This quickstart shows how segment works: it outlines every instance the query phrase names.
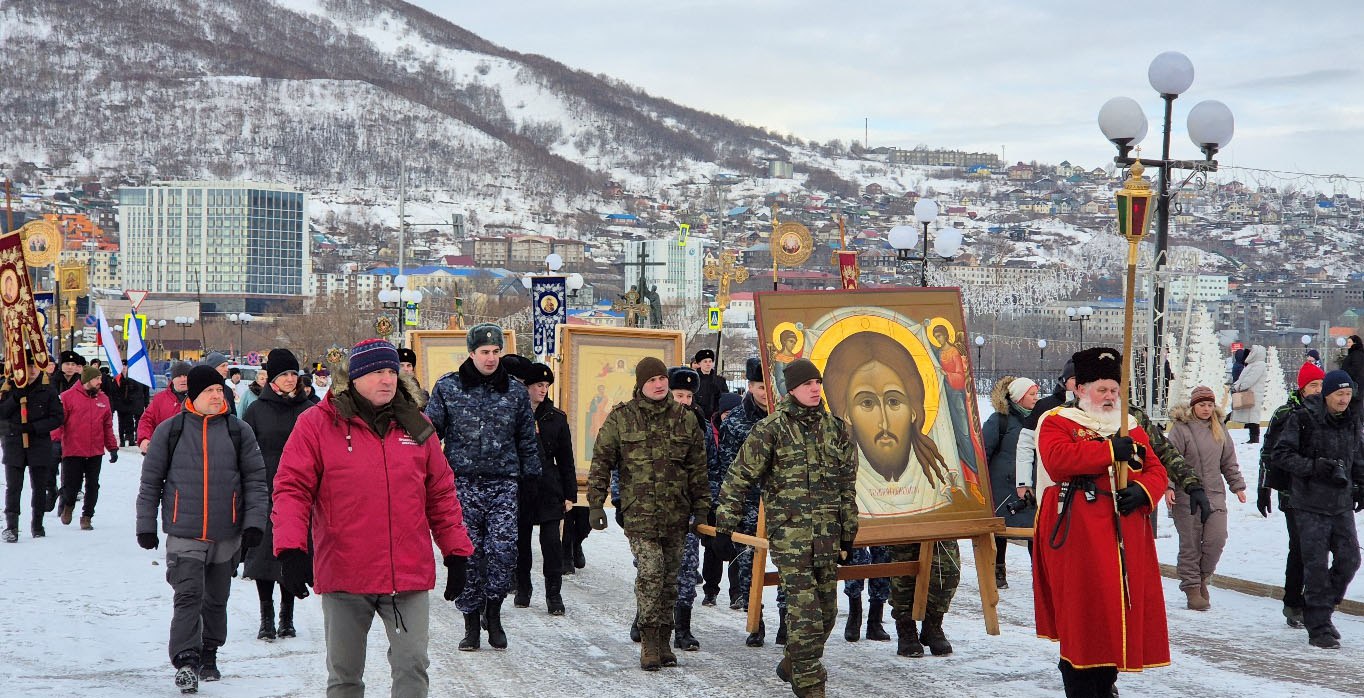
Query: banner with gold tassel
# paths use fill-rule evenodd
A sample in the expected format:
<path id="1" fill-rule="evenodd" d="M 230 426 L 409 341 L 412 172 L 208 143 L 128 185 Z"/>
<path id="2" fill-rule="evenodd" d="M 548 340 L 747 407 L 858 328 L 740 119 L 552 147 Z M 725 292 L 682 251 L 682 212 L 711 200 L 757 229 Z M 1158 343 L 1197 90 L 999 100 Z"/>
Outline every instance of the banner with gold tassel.
<path id="1" fill-rule="evenodd" d="M 5 370 L 12 386 L 23 387 L 29 383 L 26 354 L 31 355 L 33 364 L 44 370 L 51 360 L 45 339 L 39 323 L 32 285 L 26 261 L 26 247 L 30 234 L 45 247 L 50 244 L 48 231 L 39 229 L 43 226 L 53 227 L 51 222 L 41 220 L 30 222 L 17 230 L 0 237 L 0 324 L 3 328 L 4 342 Z"/>

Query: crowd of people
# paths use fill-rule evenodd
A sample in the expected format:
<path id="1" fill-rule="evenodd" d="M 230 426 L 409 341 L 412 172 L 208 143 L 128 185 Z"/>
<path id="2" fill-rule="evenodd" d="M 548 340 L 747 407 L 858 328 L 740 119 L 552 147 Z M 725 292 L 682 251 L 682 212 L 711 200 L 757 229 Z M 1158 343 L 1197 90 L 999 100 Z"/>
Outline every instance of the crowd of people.
<path id="1" fill-rule="evenodd" d="M 776 643 L 786 647 L 776 672 L 798 696 L 824 696 L 828 677 L 820 657 L 837 618 L 838 566 L 918 560 L 919 545 L 857 547 L 857 445 L 846 422 L 825 408 L 821 370 L 805 358 L 784 365 L 787 394 L 774 402 L 757 356 L 745 362 L 746 392 L 734 395 L 715 371 L 715 353 L 703 349 L 684 367 L 645 357 L 634 368 L 634 396 L 611 409 L 595 440 L 582 506 L 568 418 L 548 396 L 556 377 L 549 366 L 505 353 L 503 329 L 484 323 L 467 332 L 468 360 L 425 390 L 415 379 L 416 354 L 375 338 L 355 345 L 345 366 L 302 368 L 288 349 L 274 349 L 250 382 L 220 354 L 171 366 L 169 387 L 153 397 L 68 351 L 45 378 L 30 359 L 23 387 L 4 386 L 0 417 L 7 480 L 4 541 L 17 542 L 24 476 L 30 480 L 30 532 L 40 538 L 49 511 L 92 529 L 102 461 L 135 444 L 144 454 L 136 510 L 136 542 L 148 551 L 165 546 L 166 579 L 174 594 L 167 652 L 182 692 L 222 677 L 216 652 L 227 641 L 227 600 L 235 574 L 255 581 L 260 603 L 260 641 L 295 637 L 294 603 L 316 592 L 322 599 L 329 696 L 362 696 L 367 633 L 377 615 L 387 631 L 394 695 L 427 695 L 430 594 L 438 582 L 432 540 L 445 570 L 441 595 L 465 616 L 461 651 L 508 648 L 501 607 L 509 593 L 516 608 L 529 608 L 534 595 L 533 551 L 538 548 L 545 610 L 564 616 L 563 577 L 587 565 L 582 545 L 590 530 L 608 527 L 607 500 L 635 558 L 635 618 L 629 630 L 645 672 L 677 665 L 675 650 L 698 650 L 690 618 L 700 585 L 702 605 L 715 606 L 726 576 L 731 609 L 749 608 L 753 549 L 733 539 L 757 532 L 760 500 L 779 580 Z M 1262 346 L 1239 352 L 1227 386 L 1197 386 L 1173 405 L 1165 429 L 1119 394 L 1121 354 L 1103 346 L 1076 352 L 1047 396 L 1031 378 L 1005 376 L 996 383 L 982 433 L 996 511 L 1012 529 L 1035 529 L 1029 541 L 1038 635 L 1059 641 L 1061 679 L 1067 696 L 1115 696 L 1117 674 L 1170 663 L 1163 597 L 1154 544 L 1157 505 L 1164 499 L 1179 539 L 1177 575 L 1189 609 L 1210 610 L 1209 585 L 1228 537 L 1227 497 L 1248 498 L 1229 424 L 1244 424 L 1253 443 L 1266 416 L 1256 495 L 1260 514 L 1272 516 L 1274 490 L 1290 534 L 1283 597 L 1285 619 L 1318 648 L 1339 648 L 1341 638 L 1330 619 L 1361 562 L 1353 514 L 1364 509 L 1364 425 L 1357 388 L 1364 368 L 1364 347 L 1353 337 L 1341 368 L 1328 371 L 1309 355 L 1287 404 L 1267 410 Z M 911 658 L 954 651 L 942 626 L 960 579 L 960 552 L 954 540 L 934 544 L 927 613 L 920 624 L 912 616 L 915 576 L 844 581 L 850 609 L 843 638 L 858 642 L 864 633 L 863 593 L 866 589 L 865 638 L 896 643 L 897 654 Z M 1008 589 L 1007 538 L 997 540 L 996 585 Z M 746 644 L 763 646 L 767 627 L 762 622 Z M 1218 400 L 1224 387 L 1236 395 L 1234 408 Z M 1065 601 L 1081 594 L 1096 601 L 1081 607 Z M 714 537 L 698 536 L 696 524 L 712 524 Z M 882 624 L 888 603 L 895 636 Z"/>

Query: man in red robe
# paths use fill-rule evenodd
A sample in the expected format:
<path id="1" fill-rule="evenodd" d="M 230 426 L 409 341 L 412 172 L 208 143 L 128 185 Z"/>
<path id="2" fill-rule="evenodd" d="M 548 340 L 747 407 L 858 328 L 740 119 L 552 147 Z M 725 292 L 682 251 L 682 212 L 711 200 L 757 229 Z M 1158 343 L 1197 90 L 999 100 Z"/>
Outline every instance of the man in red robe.
<path id="1" fill-rule="evenodd" d="M 1110 696 L 1119 671 L 1135 671 L 1169 664 L 1170 658 L 1163 594 L 1150 519 L 1153 504 L 1167 487 L 1167 472 L 1152 451 L 1147 434 L 1129 417 L 1129 437 L 1117 436 L 1126 401 L 1119 391 L 1121 353 L 1111 348 L 1091 348 L 1073 355 L 1078 399 L 1074 405 L 1055 408 L 1042 417 L 1037 429 L 1037 453 L 1041 459 L 1034 584 L 1038 636 L 1060 641 L 1060 668 L 1067 697 Z M 1114 473 L 1118 461 L 1127 461 L 1131 469 L 1126 488 L 1117 488 Z"/>

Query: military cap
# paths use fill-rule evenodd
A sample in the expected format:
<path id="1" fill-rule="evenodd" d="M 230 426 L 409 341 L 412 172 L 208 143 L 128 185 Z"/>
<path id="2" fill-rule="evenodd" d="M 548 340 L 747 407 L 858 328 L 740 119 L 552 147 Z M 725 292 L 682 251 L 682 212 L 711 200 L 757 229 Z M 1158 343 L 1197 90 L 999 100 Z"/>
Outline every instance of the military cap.
<path id="1" fill-rule="evenodd" d="M 553 371 L 547 364 L 536 362 L 530 365 L 526 371 L 524 381 L 528 385 L 543 382 L 553 384 L 555 379 Z"/>
<path id="2" fill-rule="evenodd" d="M 482 346 L 493 345 L 500 349 L 504 348 L 504 340 L 503 331 L 498 325 L 491 323 L 482 323 L 475 326 L 468 331 L 466 338 L 466 345 L 469 353 L 472 353 Z"/>
<path id="3" fill-rule="evenodd" d="M 673 367 L 668 370 L 669 384 L 669 390 L 688 390 L 694 392 L 698 389 L 700 380 L 699 374 L 694 370 L 688 367 Z"/>
<path id="4" fill-rule="evenodd" d="M 746 379 L 750 382 L 762 382 L 764 379 L 761 359 L 757 357 L 751 357 L 747 359 L 745 369 Z"/>
<path id="5" fill-rule="evenodd" d="M 79 354 L 71 350 L 67 350 L 60 353 L 59 363 L 73 363 L 83 367 L 87 364 L 87 360 Z"/>

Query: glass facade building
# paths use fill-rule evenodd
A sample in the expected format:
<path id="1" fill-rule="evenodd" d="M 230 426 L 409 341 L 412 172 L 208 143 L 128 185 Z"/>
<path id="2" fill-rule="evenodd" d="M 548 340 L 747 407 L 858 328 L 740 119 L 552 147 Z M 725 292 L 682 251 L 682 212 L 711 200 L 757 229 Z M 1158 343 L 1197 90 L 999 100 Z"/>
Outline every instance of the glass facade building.
<path id="1" fill-rule="evenodd" d="M 243 182 L 154 182 L 149 186 L 119 190 L 119 213 L 123 287 L 161 294 L 192 294 L 246 296 L 302 296 L 305 292 L 305 278 L 311 273 L 310 241 L 306 233 L 304 193 L 283 186 Z"/>

